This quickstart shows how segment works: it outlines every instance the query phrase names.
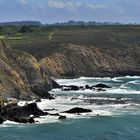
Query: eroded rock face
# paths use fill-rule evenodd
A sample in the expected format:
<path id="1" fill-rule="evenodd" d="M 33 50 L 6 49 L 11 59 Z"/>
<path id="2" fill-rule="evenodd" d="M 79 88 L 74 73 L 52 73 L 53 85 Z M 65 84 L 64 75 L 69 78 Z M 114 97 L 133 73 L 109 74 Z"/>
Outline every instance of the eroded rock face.
<path id="1" fill-rule="evenodd" d="M 0 96 L 4 97 L 2 98 L 8 98 L 6 97 L 12 98 L 10 97 L 15 98 L 23 100 L 31 100 L 35 98 L 41 94 L 37 94 L 41 91 L 39 91 L 40 87 L 43 91 L 45 91 L 43 96 L 47 98 L 49 97 L 48 89 L 49 91 L 51 88 L 47 74 L 47 70 L 40 65 L 34 57 L 29 54 L 24 52 L 11 49 L 4 41 L 0 41 Z M 34 93 L 34 87 L 39 90 L 35 92 L 37 93 Z"/>
<path id="2" fill-rule="evenodd" d="M 61 51 L 54 51 L 52 54 L 45 57 L 40 60 L 40 64 L 47 67 L 51 75 L 55 77 L 69 77 L 90 76 L 98 76 L 103 77 L 108 76 L 115 77 L 113 76 L 133 75 L 140 75 L 140 62 L 139 64 L 140 56 L 140 49 L 139 47 L 117 48 L 109 48 L 105 49 L 101 48 L 96 48 L 92 46 L 87 46 L 68 44 L 66 45 L 61 45 Z"/>

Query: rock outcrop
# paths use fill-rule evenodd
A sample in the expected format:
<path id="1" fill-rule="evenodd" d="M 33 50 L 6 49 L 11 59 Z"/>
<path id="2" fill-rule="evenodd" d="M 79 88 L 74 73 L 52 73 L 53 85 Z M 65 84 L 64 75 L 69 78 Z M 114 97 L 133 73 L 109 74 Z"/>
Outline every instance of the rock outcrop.
<path id="1" fill-rule="evenodd" d="M 14 98 L 24 100 L 31 100 L 38 97 L 39 96 L 43 98 L 49 98 L 50 96 L 48 92 L 51 88 L 51 86 L 49 82 L 49 79 L 47 75 L 47 71 L 44 67 L 39 64 L 35 58 L 29 54 L 25 52 L 15 50 L 9 47 L 4 41 L 0 41 L 0 96 L 5 99 L 8 97 L 9 98 Z"/>
<path id="2" fill-rule="evenodd" d="M 43 115 L 48 115 L 48 113 L 47 112 L 43 112 L 43 111 L 39 109 L 36 103 L 26 104 L 27 105 L 20 107 L 22 106 L 18 106 L 16 103 L 12 104 L 14 103 L 3 106 L 2 110 L 0 112 L 0 123 L 1 125 L 4 121 L 8 120 L 13 121 L 19 123 L 35 123 L 35 122 L 34 118 L 36 117 L 45 116 Z M 34 117 L 31 117 L 32 116 Z"/>
<path id="3" fill-rule="evenodd" d="M 113 77 L 117 76 L 132 75 L 140 75 L 140 48 L 138 47 L 116 48 L 110 48 L 110 47 L 103 49 L 105 48 L 98 48 L 91 46 L 86 46 L 78 45 L 68 44 L 66 45 L 61 45 L 60 49 L 52 52 L 50 55 L 48 55 L 40 60 L 40 64 L 43 66 L 47 65 L 46 66 L 50 74 L 55 77 L 70 77 L 91 76 L 98 76 L 102 77 L 109 76 Z"/>
<path id="4" fill-rule="evenodd" d="M 64 112 L 65 113 L 73 114 L 78 113 L 88 113 L 93 111 L 89 109 L 87 109 L 76 107 L 74 108 L 73 108 Z"/>

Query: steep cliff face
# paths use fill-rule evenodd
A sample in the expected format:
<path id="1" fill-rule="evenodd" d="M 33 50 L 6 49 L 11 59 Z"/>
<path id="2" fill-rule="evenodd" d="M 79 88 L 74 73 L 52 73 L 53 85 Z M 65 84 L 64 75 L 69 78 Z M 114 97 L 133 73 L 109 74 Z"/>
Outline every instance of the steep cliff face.
<path id="1" fill-rule="evenodd" d="M 99 49 L 92 46 L 81 46 L 70 44 L 68 45 L 63 45 L 63 49 L 60 50 L 62 51 L 57 51 L 40 60 L 40 64 L 43 66 L 47 65 L 46 66 L 52 76 L 57 77 L 69 77 L 90 76 L 112 76 L 131 75 L 140 75 L 140 48 L 136 47 L 137 48 L 123 48 L 125 49 L 116 48 L 110 49 L 112 48 L 106 49 Z"/>
<path id="2" fill-rule="evenodd" d="M 40 65 L 34 57 L 29 54 L 24 52 L 11 49 L 4 41 L 0 41 L 0 96 L 2 96 L 4 98 L 11 97 L 24 100 L 30 100 L 35 98 L 39 96 L 49 97 L 47 90 L 50 89 L 49 81 L 46 72 L 47 74 L 46 69 L 41 66 Z M 41 90 L 43 91 L 41 94 Z"/>

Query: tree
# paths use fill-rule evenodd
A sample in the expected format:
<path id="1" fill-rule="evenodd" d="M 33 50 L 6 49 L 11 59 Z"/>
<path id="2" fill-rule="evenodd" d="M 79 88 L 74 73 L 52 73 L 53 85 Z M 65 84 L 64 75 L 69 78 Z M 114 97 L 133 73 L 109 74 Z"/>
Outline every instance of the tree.
<path id="1" fill-rule="evenodd" d="M 28 26 L 22 26 L 19 31 L 19 32 L 23 33 L 28 32 L 32 32 L 32 29 Z"/>

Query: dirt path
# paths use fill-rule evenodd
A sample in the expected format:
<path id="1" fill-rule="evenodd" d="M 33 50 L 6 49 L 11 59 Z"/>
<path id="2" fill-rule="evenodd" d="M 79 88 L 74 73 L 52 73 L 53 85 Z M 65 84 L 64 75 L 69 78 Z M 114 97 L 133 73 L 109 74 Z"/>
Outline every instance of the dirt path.
<path id="1" fill-rule="evenodd" d="M 55 34 L 60 30 L 55 30 L 54 32 L 50 33 L 49 37 L 48 38 L 49 41 L 51 41 L 54 35 Z"/>

